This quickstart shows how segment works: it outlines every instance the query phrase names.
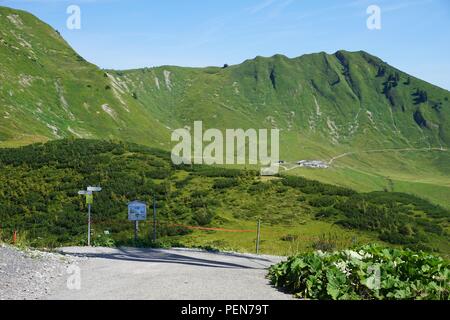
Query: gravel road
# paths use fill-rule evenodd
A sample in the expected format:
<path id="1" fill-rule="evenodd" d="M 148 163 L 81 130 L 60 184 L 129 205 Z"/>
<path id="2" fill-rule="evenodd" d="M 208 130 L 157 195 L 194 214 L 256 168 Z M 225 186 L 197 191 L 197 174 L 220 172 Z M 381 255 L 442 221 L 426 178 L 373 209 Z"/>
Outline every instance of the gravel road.
<path id="1" fill-rule="evenodd" d="M 265 277 L 269 266 L 280 261 L 281 257 L 248 255 L 225 253 L 211 253 L 197 250 L 177 249 L 166 250 L 160 249 L 147 249 L 125 248 L 118 249 L 106 248 L 87 248 L 73 247 L 60 249 L 60 252 L 68 257 L 80 259 L 76 264 L 79 266 L 80 290 L 68 290 L 66 279 L 58 279 L 60 287 L 47 297 L 47 299 L 100 299 L 104 300 L 125 299 L 140 299 L 197 300 L 201 299 L 210 300 L 222 299 L 227 300 L 240 300 L 244 299 L 259 300 L 292 299 L 291 296 L 280 292 L 271 286 Z"/>
<path id="2" fill-rule="evenodd" d="M 64 256 L 60 254 L 31 250 L 20 250 L 11 246 L 0 244 L 0 300 L 26 300 L 43 299 L 41 298 L 55 293 L 60 282 L 65 278 L 67 267 L 79 261 L 77 257 Z"/>
<path id="3" fill-rule="evenodd" d="M 14 247 L 0 244 L 0 300 L 28 300 L 41 299 L 64 300 L 88 300 L 92 299 L 109 300 L 122 299 L 129 300 L 134 299 L 203 300 L 260 300 L 293 299 L 290 295 L 285 294 L 272 287 L 265 277 L 269 266 L 280 261 L 281 257 L 228 253 L 212 253 L 198 250 L 178 249 L 166 250 L 162 249 L 110 248 L 95 248 L 77 247 L 63 248 L 51 253 L 34 250 L 20 250 Z"/>

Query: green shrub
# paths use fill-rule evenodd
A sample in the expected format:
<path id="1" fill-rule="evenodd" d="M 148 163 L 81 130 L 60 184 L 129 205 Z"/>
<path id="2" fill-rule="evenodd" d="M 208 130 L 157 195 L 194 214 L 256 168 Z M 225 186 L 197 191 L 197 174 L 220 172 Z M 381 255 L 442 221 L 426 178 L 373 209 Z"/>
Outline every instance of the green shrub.
<path id="1" fill-rule="evenodd" d="M 183 226 L 175 226 L 160 224 L 157 228 L 157 236 L 158 238 L 163 237 L 167 237 L 180 236 L 187 235 L 193 232 L 193 231 Z"/>
<path id="2" fill-rule="evenodd" d="M 335 204 L 336 200 L 335 197 L 331 196 L 318 196 L 320 197 L 315 197 L 309 200 L 309 204 L 314 207 L 319 207 L 317 208 L 324 207 L 329 207 Z"/>
<path id="3" fill-rule="evenodd" d="M 289 187 L 281 185 L 280 185 L 275 188 L 277 189 L 275 189 L 278 194 L 282 194 L 288 192 L 289 188 Z"/>
<path id="4" fill-rule="evenodd" d="M 249 186 L 248 191 L 248 192 L 253 194 L 264 193 L 270 190 L 272 186 L 270 183 L 258 182 L 255 183 Z"/>
<path id="5" fill-rule="evenodd" d="M 356 194 L 350 190 L 317 182 L 294 176 L 263 182 L 255 178 L 257 171 L 242 170 L 203 166 L 173 166 L 168 152 L 124 142 L 64 139 L 12 149 L 0 148 L 0 228 L 4 241 L 10 242 L 14 230 L 19 230 L 19 236 L 29 245 L 40 247 L 69 246 L 79 244 L 86 235 L 86 207 L 83 197 L 77 195 L 77 191 L 90 185 L 100 185 L 104 190 L 96 195 L 92 209 L 93 225 L 98 230 L 110 230 L 117 244 L 133 239 L 133 227 L 126 219 L 126 204 L 133 200 L 145 201 L 151 210 L 154 194 L 156 198 L 158 220 L 176 221 L 181 224 L 195 223 L 205 225 L 209 224 L 215 216 L 211 212 L 229 212 L 237 219 L 253 219 L 261 214 L 271 226 L 283 223 L 301 224 L 300 218 L 309 220 L 312 214 L 316 214 L 316 218 L 326 218 L 328 223 L 337 223 L 355 230 L 369 230 L 389 242 L 413 248 L 433 247 L 447 254 L 449 211 L 411 195 L 399 193 L 374 192 L 366 194 Z M 225 214 L 217 216 L 214 221 L 224 220 Z"/>
<path id="6" fill-rule="evenodd" d="M 151 170 L 147 172 L 146 171 L 146 176 L 153 179 L 158 179 L 162 180 L 167 178 L 171 175 L 171 171 L 169 169 L 163 168 L 159 168 L 157 169 Z"/>
<path id="7" fill-rule="evenodd" d="M 193 214 L 193 219 L 197 224 L 201 226 L 205 226 L 211 223 L 215 215 L 211 210 L 200 208 L 201 209 L 197 209 Z"/>
<path id="8" fill-rule="evenodd" d="M 341 212 L 341 211 L 332 207 L 327 207 L 329 208 L 321 208 L 320 211 L 319 209 L 315 215 L 316 218 L 324 218 L 335 217 L 342 213 Z"/>
<path id="9" fill-rule="evenodd" d="M 345 250 L 332 253 L 314 252 L 291 257 L 285 262 L 280 263 L 271 267 L 268 276 L 273 284 L 291 293 L 300 298 L 327 300 L 409 300 L 413 299 L 426 300 L 448 300 L 450 289 L 450 264 L 439 257 L 427 253 L 404 250 L 386 248 L 376 245 L 371 245 L 349 250 Z"/>
<path id="10" fill-rule="evenodd" d="M 205 190 L 196 190 L 192 192 L 191 195 L 192 198 L 202 198 L 208 196 L 209 192 Z"/>
<path id="11" fill-rule="evenodd" d="M 283 241 L 290 242 L 296 241 L 300 238 L 299 237 L 298 235 L 287 234 L 289 235 L 282 236 L 280 239 Z"/>
<path id="12" fill-rule="evenodd" d="M 112 238 L 109 233 L 104 233 L 96 236 L 93 240 L 93 246 L 96 247 L 115 247 L 116 245 L 115 241 Z"/>
<path id="13" fill-rule="evenodd" d="M 213 186 L 214 189 L 225 189 L 234 187 L 238 185 L 239 185 L 239 183 L 237 179 L 233 178 L 218 178 L 220 179 L 216 179 Z"/>
<path id="14" fill-rule="evenodd" d="M 227 178 L 238 177 L 244 175 L 244 171 L 243 170 L 223 168 L 210 166 L 202 166 L 198 165 L 200 166 L 195 166 L 191 169 L 196 175 L 208 177 L 229 177 Z"/>
<path id="15" fill-rule="evenodd" d="M 318 237 L 318 239 L 313 242 L 312 247 L 313 249 L 322 251 L 326 252 L 330 252 L 336 249 L 337 248 L 338 240 L 338 236 L 334 234 L 323 234 Z"/>

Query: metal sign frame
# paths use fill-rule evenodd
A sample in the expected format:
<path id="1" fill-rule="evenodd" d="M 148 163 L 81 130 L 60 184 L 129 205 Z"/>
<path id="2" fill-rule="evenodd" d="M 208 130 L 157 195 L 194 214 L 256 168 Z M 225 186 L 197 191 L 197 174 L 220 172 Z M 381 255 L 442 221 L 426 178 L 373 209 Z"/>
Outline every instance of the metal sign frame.
<path id="1" fill-rule="evenodd" d="M 128 204 L 128 220 L 131 221 L 143 221 L 147 220 L 147 204 L 144 202 L 138 201 L 134 201 L 129 203 Z"/>

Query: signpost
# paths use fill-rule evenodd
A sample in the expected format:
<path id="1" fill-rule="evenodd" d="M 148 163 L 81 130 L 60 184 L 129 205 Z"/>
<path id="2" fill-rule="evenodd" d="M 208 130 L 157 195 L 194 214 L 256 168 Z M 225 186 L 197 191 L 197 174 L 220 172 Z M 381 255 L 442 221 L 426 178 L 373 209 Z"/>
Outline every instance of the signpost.
<path id="1" fill-rule="evenodd" d="M 86 199 L 86 203 L 88 206 L 88 246 L 92 245 L 91 244 L 91 206 L 93 203 L 93 192 L 99 192 L 103 189 L 100 187 L 93 187 L 89 186 L 86 190 L 81 190 L 77 193 L 80 195 L 85 195 Z"/>
<path id="2" fill-rule="evenodd" d="M 100 187 L 95 187 L 89 186 L 87 189 L 88 192 L 99 192 L 103 189 Z"/>
<path id="3" fill-rule="evenodd" d="M 136 242 L 138 238 L 138 227 L 139 221 L 145 221 L 147 218 L 147 205 L 145 202 L 137 201 L 133 201 L 128 204 L 128 220 L 133 221 L 134 223 L 134 238 Z"/>
<path id="4" fill-rule="evenodd" d="M 91 193 L 89 194 L 87 194 L 86 197 L 86 204 L 90 205 L 93 204 L 93 194 Z"/>

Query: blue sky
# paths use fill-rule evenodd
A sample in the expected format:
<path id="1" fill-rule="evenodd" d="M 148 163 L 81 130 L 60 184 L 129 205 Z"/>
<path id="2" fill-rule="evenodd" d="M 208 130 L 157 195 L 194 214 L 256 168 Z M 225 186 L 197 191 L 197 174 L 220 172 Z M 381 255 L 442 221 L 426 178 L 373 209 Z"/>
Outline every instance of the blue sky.
<path id="1" fill-rule="evenodd" d="M 125 69 L 163 65 L 198 66 L 236 64 L 258 55 L 267 56 L 279 53 L 294 57 L 307 53 L 323 51 L 330 53 L 343 49 L 352 51 L 363 50 L 378 56 L 397 68 L 444 88 L 450 89 L 450 1 L 445 0 L 220 0 L 34 0 L 0 0 L 1 5 L 27 10 L 59 30 L 63 36 L 83 57 L 103 68 Z M 366 27 L 367 7 L 374 4 L 381 8 L 382 30 L 370 30 Z M 74 4 L 81 8 L 81 30 L 70 30 L 66 27 L 67 7 Z"/>

